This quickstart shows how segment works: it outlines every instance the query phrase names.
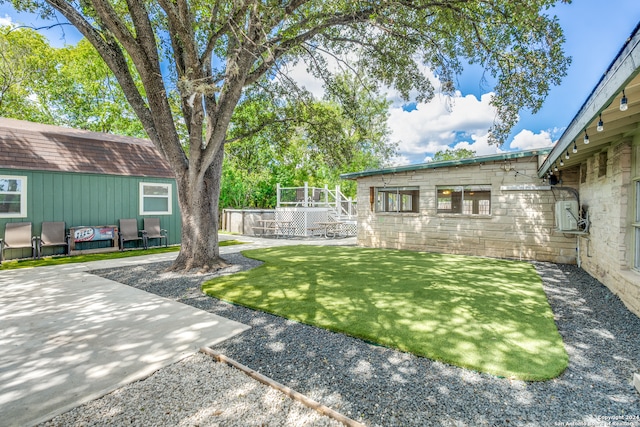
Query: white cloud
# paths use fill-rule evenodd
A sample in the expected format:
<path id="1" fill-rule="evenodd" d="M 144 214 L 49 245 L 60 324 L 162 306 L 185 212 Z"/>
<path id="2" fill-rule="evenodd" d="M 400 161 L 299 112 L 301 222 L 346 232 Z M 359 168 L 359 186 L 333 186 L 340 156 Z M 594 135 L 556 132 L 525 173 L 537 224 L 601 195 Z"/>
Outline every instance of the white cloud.
<path id="1" fill-rule="evenodd" d="M 404 155 L 398 155 L 391 160 L 390 165 L 395 167 L 396 166 L 404 166 L 413 163 L 410 158 Z"/>
<path id="2" fill-rule="evenodd" d="M 496 154 L 506 152 L 498 146 L 494 144 L 489 144 L 488 139 L 488 133 L 484 133 L 482 136 L 472 135 L 472 142 L 465 141 L 459 142 L 452 147 L 455 149 L 467 149 L 475 151 L 476 155 L 479 156 Z"/>
<path id="3" fill-rule="evenodd" d="M 510 148 L 521 150 L 550 147 L 553 143 L 550 132 L 544 130 L 537 134 L 534 134 L 531 130 L 524 129 L 515 136 L 510 144 Z"/>
<path id="4" fill-rule="evenodd" d="M 323 82 L 312 75 L 307 71 L 306 65 L 303 61 L 299 61 L 297 64 L 287 69 L 286 75 L 296 82 L 297 82 L 300 87 L 303 87 L 313 94 L 316 99 L 321 99 L 324 95 Z"/>
<path id="5" fill-rule="evenodd" d="M 496 114 L 495 110 L 490 104 L 492 93 L 485 94 L 479 99 L 472 95 L 463 96 L 458 92 L 453 98 L 438 93 L 429 103 L 419 103 L 413 111 L 404 111 L 401 105 L 395 105 L 390 108 L 389 125 L 392 133 L 391 139 L 399 142 L 398 152 L 410 157 L 415 162 L 426 160 L 435 152 L 449 148 L 467 148 L 475 151 L 478 155 L 499 153 L 498 148 L 487 143 L 488 131 L 494 121 Z"/>
<path id="6" fill-rule="evenodd" d="M 307 65 L 304 61 L 300 60 L 295 65 L 287 67 L 285 74 L 290 78 L 297 82 L 299 86 L 306 88 L 317 99 L 321 99 L 325 94 L 323 81 L 314 77 L 307 69 Z M 336 73 L 347 71 L 343 62 L 339 62 L 336 57 L 322 53 L 320 55 L 326 63 L 328 68 L 331 72 Z M 343 61 L 350 61 L 347 56 Z"/>
<path id="7" fill-rule="evenodd" d="M 488 130 L 493 124 L 496 117 L 496 109 L 489 104 L 494 93 L 483 94 L 479 99 L 473 95 L 464 96 L 458 91 L 453 96 L 446 95 L 439 91 L 441 84 L 437 77 L 429 70 L 424 69 L 424 73 L 430 80 L 436 90 L 434 98 L 429 103 L 419 103 L 410 111 L 405 111 L 406 102 L 402 100 L 397 91 L 388 88 L 387 98 L 391 103 L 388 123 L 391 133 L 391 140 L 398 143 L 398 155 L 390 162 L 395 166 L 432 161 L 432 155 L 441 150 L 463 148 L 474 151 L 478 156 L 501 153 L 509 150 L 488 143 Z M 535 134 L 528 130 L 521 131 L 510 144 L 509 149 L 518 150 L 546 147 L 552 145 L 552 139 L 563 129 L 555 129 Z M 301 85 L 305 87 L 318 99 L 324 95 L 323 83 L 307 72 L 305 65 L 302 61 L 288 69 L 287 74 Z M 340 66 L 333 58 L 326 58 L 330 66 L 335 72 Z"/>
<path id="8" fill-rule="evenodd" d="M 10 16 L 5 14 L 5 16 L 4 17 L 0 17 L 0 26 L 13 26 L 14 24 L 11 17 Z"/>

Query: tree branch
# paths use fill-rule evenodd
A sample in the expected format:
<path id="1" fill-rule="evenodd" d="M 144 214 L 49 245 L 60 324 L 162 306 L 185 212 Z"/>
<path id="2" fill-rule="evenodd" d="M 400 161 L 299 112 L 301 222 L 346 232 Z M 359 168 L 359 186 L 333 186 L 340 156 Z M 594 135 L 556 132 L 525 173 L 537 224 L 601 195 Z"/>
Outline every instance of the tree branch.
<path id="1" fill-rule="evenodd" d="M 303 43 L 308 41 L 328 28 L 348 25 L 367 21 L 375 9 L 365 9 L 352 14 L 338 14 L 330 15 L 330 19 L 328 19 L 322 23 L 290 39 L 285 40 L 279 43 L 276 41 L 282 38 L 279 36 L 265 43 L 259 54 L 263 54 L 268 49 L 270 53 L 268 57 L 264 58 L 262 64 L 259 65 L 248 75 L 246 83 L 248 85 L 253 83 L 259 79 L 263 74 L 267 72 L 280 57 L 291 50 L 295 46 L 299 46 Z"/>
<path id="2" fill-rule="evenodd" d="M 124 94 L 141 121 L 151 140 L 158 139 L 158 135 L 154 131 L 154 125 L 148 105 L 140 94 L 133 79 L 128 70 L 128 65 L 126 60 L 116 41 L 107 33 L 103 34 L 97 30 L 65 0 L 46 0 L 49 4 L 59 10 L 70 22 L 75 27 L 91 42 L 113 72 L 123 89 Z"/>

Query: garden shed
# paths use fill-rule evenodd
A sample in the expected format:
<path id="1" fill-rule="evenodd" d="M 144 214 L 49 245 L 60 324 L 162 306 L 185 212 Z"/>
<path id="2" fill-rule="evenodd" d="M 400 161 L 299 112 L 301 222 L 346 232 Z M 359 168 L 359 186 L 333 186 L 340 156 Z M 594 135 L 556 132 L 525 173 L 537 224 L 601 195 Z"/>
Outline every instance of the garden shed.
<path id="1" fill-rule="evenodd" d="M 174 174 L 152 143 L 148 140 L 40 124 L 0 117 L 0 238 L 4 236 L 5 224 L 9 222 L 32 222 L 34 236 L 40 234 L 42 222 L 65 221 L 66 227 L 118 225 L 120 219 L 136 218 L 141 229 L 143 225 L 143 218 L 160 218 L 161 228 L 168 230 L 168 244 L 180 243 L 181 223 Z M 5 252 L 7 258 L 29 256 L 29 250 Z"/>

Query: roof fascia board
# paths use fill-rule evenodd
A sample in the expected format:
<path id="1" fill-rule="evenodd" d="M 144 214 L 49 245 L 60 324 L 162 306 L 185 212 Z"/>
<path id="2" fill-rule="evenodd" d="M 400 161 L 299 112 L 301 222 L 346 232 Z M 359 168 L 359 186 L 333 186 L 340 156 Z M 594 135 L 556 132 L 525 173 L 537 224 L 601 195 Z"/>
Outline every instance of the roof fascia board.
<path id="1" fill-rule="evenodd" d="M 379 175 L 403 172 L 458 166 L 462 166 L 488 162 L 499 161 L 528 157 L 538 155 L 547 155 L 552 149 L 539 149 L 533 150 L 501 153 L 497 155 L 482 156 L 465 159 L 451 160 L 425 163 L 373 170 L 349 173 L 339 175 L 341 179 L 356 179 L 369 176 Z"/>
<path id="2" fill-rule="evenodd" d="M 625 45 L 591 93 L 577 114 L 573 119 L 541 167 L 538 171 L 538 176 L 542 177 L 552 166 L 557 159 L 564 153 L 596 117 L 600 113 L 605 109 L 619 96 L 621 92 L 640 72 L 640 24 L 632 36 L 628 39 Z"/>

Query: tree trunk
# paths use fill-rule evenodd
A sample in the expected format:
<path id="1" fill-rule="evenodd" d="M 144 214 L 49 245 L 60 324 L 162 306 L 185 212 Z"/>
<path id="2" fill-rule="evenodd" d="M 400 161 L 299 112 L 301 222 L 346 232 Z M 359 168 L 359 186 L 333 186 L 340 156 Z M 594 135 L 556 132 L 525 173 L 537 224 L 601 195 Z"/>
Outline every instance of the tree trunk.
<path id="1" fill-rule="evenodd" d="M 202 176 L 187 170 L 176 177 L 179 202 L 182 220 L 181 249 L 177 258 L 168 270 L 172 271 L 187 272 L 194 270 L 203 273 L 215 271 L 229 265 L 219 256 L 218 235 L 218 211 L 223 157 L 225 152 L 221 146 L 212 163 Z"/>

